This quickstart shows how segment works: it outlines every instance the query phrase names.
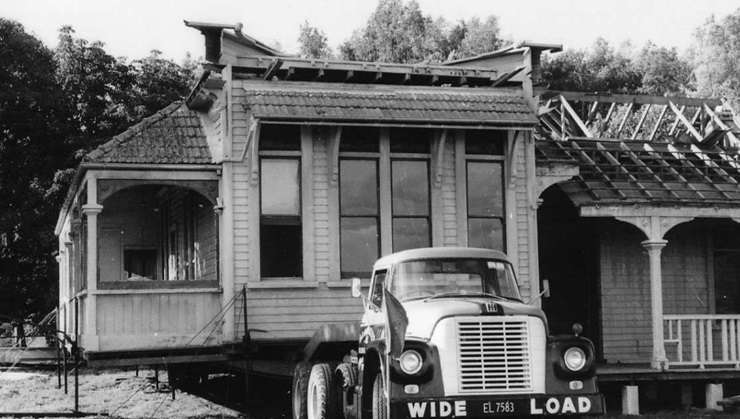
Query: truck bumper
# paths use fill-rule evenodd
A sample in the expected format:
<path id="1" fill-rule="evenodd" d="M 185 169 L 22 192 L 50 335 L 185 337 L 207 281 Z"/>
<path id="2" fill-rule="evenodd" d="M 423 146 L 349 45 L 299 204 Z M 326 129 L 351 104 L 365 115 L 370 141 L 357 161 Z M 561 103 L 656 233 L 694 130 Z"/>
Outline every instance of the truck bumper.
<path id="1" fill-rule="evenodd" d="M 604 401 L 602 394 L 557 395 L 539 394 L 524 395 L 464 396 L 432 398 L 396 399 L 390 401 L 391 418 L 476 418 L 505 417 L 525 415 L 540 416 L 575 415 L 597 415 L 605 413 Z"/>

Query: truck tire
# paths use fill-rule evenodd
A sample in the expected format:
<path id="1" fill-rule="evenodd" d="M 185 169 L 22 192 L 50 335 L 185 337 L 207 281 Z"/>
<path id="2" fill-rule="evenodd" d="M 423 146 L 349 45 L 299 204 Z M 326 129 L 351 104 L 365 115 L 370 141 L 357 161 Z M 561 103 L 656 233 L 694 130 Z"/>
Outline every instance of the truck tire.
<path id="1" fill-rule="evenodd" d="M 334 378 L 334 368 L 329 363 L 319 363 L 312 367 L 308 382 L 307 401 L 307 419 L 334 419 L 338 417 L 337 391 Z"/>
<path id="2" fill-rule="evenodd" d="M 383 379 L 382 375 L 378 372 L 375 377 L 373 384 L 372 393 L 372 419 L 387 419 L 387 401 L 385 395 Z"/>
<path id="3" fill-rule="evenodd" d="M 307 393 L 309 377 L 311 370 L 311 365 L 306 362 L 302 362 L 297 364 L 294 370 L 291 389 L 292 409 L 292 415 L 293 419 L 307 419 Z"/>

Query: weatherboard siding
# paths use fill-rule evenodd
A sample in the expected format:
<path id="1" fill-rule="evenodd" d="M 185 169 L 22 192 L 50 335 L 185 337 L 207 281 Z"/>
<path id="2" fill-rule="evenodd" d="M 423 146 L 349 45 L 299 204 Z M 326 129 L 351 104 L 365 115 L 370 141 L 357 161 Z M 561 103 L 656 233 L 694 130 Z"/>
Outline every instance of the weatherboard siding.
<path id="1" fill-rule="evenodd" d="M 338 185 L 332 178 L 330 156 L 330 141 L 334 127 L 313 127 L 303 131 L 304 136 L 311 136 L 309 145 L 304 143 L 303 148 L 302 171 L 302 202 L 310 202 L 310 207 L 304 207 L 302 223 L 311 225 L 308 230 L 304 229 L 304 258 L 310 258 L 310 263 L 304 263 L 303 277 L 295 279 L 268 279 L 259 277 L 259 180 L 252 177 L 251 164 L 259 164 L 248 156 L 242 160 L 248 141 L 249 108 L 245 107 L 245 87 L 249 81 L 234 80 L 232 88 L 232 164 L 233 223 L 234 263 L 234 291 L 237 296 L 234 309 L 235 339 L 240 339 L 245 330 L 244 307 L 241 293 L 246 287 L 248 328 L 264 330 L 251 332 L 253 339 L 308 339 L 321 324 L 352 322 L 359 320 L 362 310 L 360 301 L 350 296 L 349 279 L 339 279 Z M 432 176 L 430 182 L 435 209 L 432 216 L 435 245 L 452 246 L 467 245 L 467 228 L 463 228 L 460 219 L 466 218 L 465 171 L 460 172 L 458 154 L 461 150 L 454 140 L 463 135 L 452 129 L 443 151 L 439 183 L 435 183 L 434 156 L 431 157 Z M 529 217 L 531 209 L 529 187 L 535 183 L 527 177 L 526 157 L 531 143 L 518 140 L 514 154 L 513 202 L 506 203 L 513 218 L 506 221 L 513 224 L 516 255 L 510 255 L 516 267 L 524 295 L 529 294 L 530 264 L 537 260 L 528 257 L 531 222 Z"/>

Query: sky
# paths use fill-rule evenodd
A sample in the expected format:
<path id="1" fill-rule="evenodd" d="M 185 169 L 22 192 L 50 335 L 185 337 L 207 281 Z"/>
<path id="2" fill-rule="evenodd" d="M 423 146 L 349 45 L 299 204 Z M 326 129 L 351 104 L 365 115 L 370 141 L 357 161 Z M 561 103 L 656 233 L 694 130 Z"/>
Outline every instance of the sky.
<path id="1" fill-rule="evenodd" d="M 134 59 L 146 56 L 153 48 L 162 51 L 165 56 L 180 61 L 189 52 L 196 57 L 202 56 L 204 51 L 203 39 L 198 31 L 184 26 L 183 19 L 222 23 L 243 23 L 245 32 L 269 44 L 279 45 L 284 52 L 296 52 L 299 27 L 305 20 L 327 33 L 330 45 L 334 48 L 349 37 L 354 30 L 362 26 L 377 4 L 375 0 L 254 1 L 198 0 L 0 0 L 0 17 L 16 19 L 51 48 L 56 44 L 58 28 L 63 25 L 72 25 L 80 37 L 104 42 L 109 53 Z M 510 39 L 562 44 L 567 48 L 586 48 L 600 35 L 617 46 L 628 39 L 637 46 L 650 40 L 659 45 L 677 47 L 682 50 L 689 47 L 693 31 L 713 15 L 719 18 L 740 8 L 739 0 L 620 0 L 616 1 L 574 0 L 417 0 L 423 12 L 452 22 L 477 16 L 482 18 L 492 14 L 499 17 L 503 35 Z"/>

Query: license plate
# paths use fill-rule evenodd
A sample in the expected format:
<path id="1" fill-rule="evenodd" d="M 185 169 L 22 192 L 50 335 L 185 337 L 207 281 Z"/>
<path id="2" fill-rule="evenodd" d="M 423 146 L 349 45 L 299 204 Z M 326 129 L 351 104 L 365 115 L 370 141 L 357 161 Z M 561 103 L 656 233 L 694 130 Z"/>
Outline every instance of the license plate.
<path id="1" fill-rule="evenodd" d="M 559 396 L 538 395 L 538 396 L 503 398 L 487 398 L 483 397 L 466 399 L 435 399 L 398 401 L 392 404 L 393 417 L 406 418 L 450 418 L 473 417 L 503 417 L 521 415 L 546 416 L 553 415 L 586 414 L 596 414 L 603 413 L 603 408 L 600 396 L 596 395 L 570 396 Z"/>

